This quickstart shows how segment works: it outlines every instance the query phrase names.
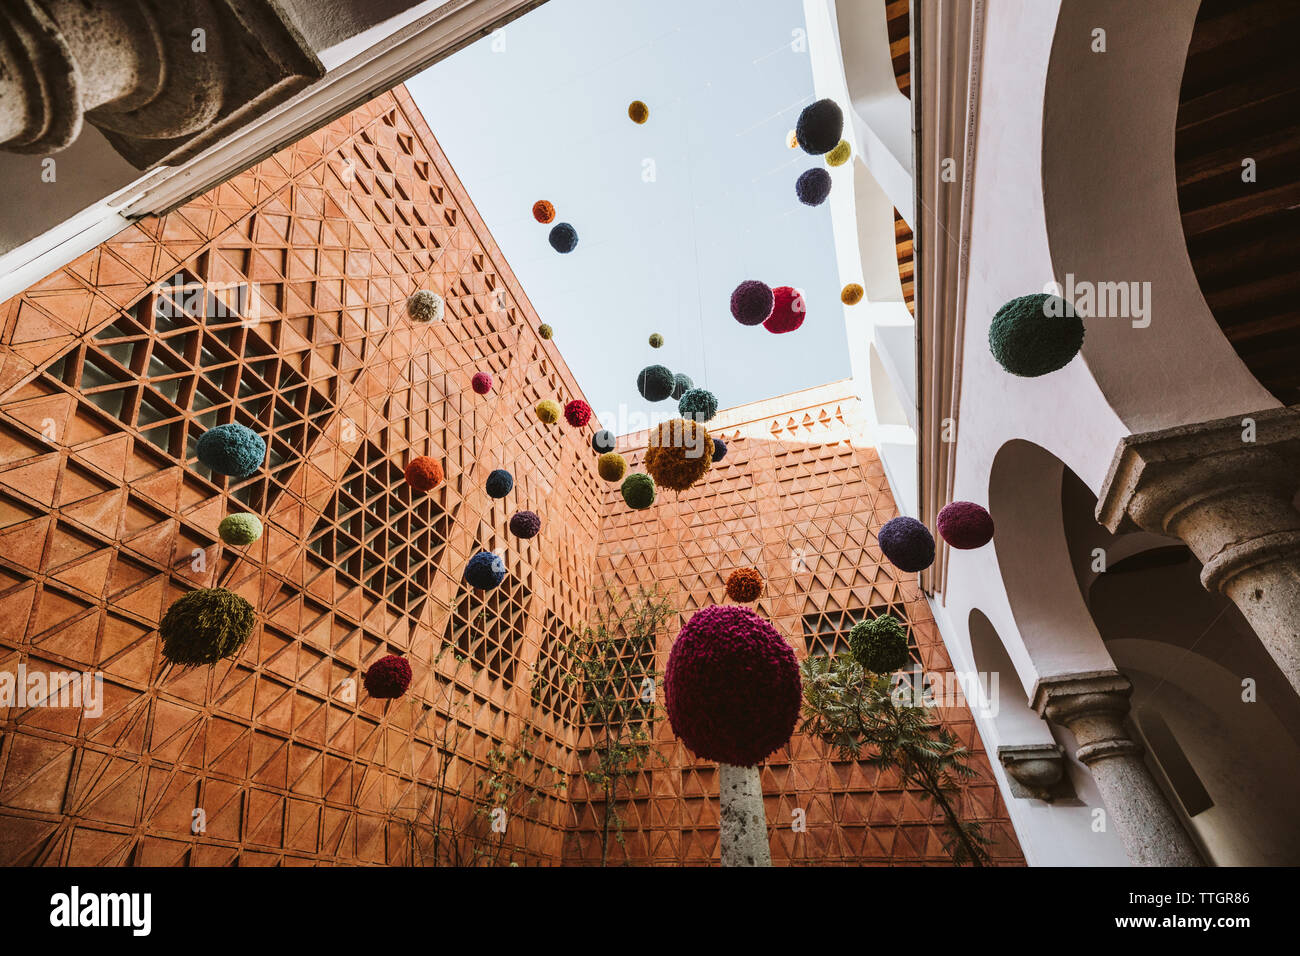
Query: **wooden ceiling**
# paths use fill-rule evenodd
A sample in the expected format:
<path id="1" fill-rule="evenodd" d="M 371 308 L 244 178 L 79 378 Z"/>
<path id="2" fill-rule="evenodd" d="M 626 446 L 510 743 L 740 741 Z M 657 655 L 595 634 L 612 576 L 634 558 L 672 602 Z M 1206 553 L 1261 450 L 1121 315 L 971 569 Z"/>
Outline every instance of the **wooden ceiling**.
<path id="1" fill-rule="evenodd" d="M 895 77 L 899 90 L 910 99 L 910 0 L 884 0 L 885 5 L 890 51 Z"/>
<path id="2" fill-rule="evenodd" d="M 896 82 L 901 93 L 910 98 L 910 0 L 884 0 L 891 57 Z M 895 208 L 894 220 L 897 263 L 905 303 L 911 313 L 915 314 L 913 231 Z"/>
<path id="3" fill-rule="evenodd" d="M 1290 0 L 1203 0 L 1190 46 L 1183 77 L 1176 141 L 1178 196 L 1190 258 L 1205 298 L 1224 333 L 1253 374 L 1284 404 L 1300 404 L 1300 58 L 1294 48 L 1300 36 L 1300 4 Z M 1254 181 L 1243 181 L 1243 161 L 1254 160 Z"/>

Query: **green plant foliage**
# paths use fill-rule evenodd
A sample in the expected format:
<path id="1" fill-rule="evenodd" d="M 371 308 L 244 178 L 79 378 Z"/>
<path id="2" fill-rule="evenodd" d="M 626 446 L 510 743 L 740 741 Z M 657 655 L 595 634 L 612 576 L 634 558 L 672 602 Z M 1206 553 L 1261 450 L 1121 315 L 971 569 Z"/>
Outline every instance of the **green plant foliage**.
<path id="1" fill-rule="evenodd" d="M 171 662 L 186 665 L 212 664 L 237 653 L 248 640 L 256 623 L 256 615 L 250 603 L 242 597 L 220 587 L 190 591 L 169 607 L 158 629 L 163 641 L 163 654 Z"/>
<path id="2" fill-rule="evenodd" d="M 830 657 L 813 655 L 801 663 L 805 717 L 801 729 L 834 750 L 840 759 L 861 760 L 881 770 L 897 770 L 905 787 L 915 787 L 939 807 L 944 817 L 945 849 L 954 864 L 988 865 L 990 841 L 980 823 L 961 820 L 958 812 L 962 795 L 960 783 L 978 777 L 978 771 L 969 764 L 971 755 L 964 745 L 923 707 L 899 704 L 892 688 L 904 687 L 888 677 L 866 670 L 856 660 L 845 655 Z"/>
<path id="3" fill-rule="evenodd" d="M 611 840 L 624 846 L 623 819 L 619 801 L 632 798 L 636 778 L 652 757 L 660 756 L 653 743 L 653 725 L 661 715 L 656 693 L 655 652 L 657 637 L 675 612 L 667 599 L 656 589 L 641 588 L 630 600 L 617 600 L 611 594 L 590 625 L 565 646 L 566 681 L 579 685 L 582 716 L 594 744 L 580 753 L 585 767 L 584 777 L 592 788 L 602 793 L 601 866 L 608 865 Z"/>
<path id="4" fill-rule="evenodd" d="M 889 674 L 902 668 L 908 663 L 909 655 L 907 634 L 903 625 L 891 615 L 886 614 L 877 618 L 859 621 L 851 629 L 848 640 L 853 657 L 867 670 L 877 674 Z"/>

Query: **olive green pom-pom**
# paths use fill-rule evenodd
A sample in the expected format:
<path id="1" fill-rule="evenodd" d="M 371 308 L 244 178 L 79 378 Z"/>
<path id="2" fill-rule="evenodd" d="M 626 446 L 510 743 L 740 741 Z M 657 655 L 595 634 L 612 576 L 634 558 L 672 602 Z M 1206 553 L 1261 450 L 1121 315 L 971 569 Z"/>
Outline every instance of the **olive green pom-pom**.
<path id="1" fill-rule="evenodd" d="M 251 636 L 256 620 L 254 609 L 247 600 L 223 588 L 196 589 L 182 596 L 169 607 L 159 627 L 159 632 L 163 640 L 163 654 L 169 661 L 184 665 L 211 664 L 236 654 Z"/>
<path id="2" fill-rule="evenodd" d="M 238 513 L 229 515 L 218 524 L 218 532 L 221 539 L 224 543 L 234 546 L 244 546 L 254 543 L 262 536 L 263 526 L 258 516 L 250 513 Z"/>
<path id="3" fill-rule="evenodd" d="M 638 472 L 627 475 L 621 486 L 621 493 L 627 505 L 635 510 L 642 510 L 650 507 L 655 502 L 656 490 L 654 481 L 648 474 Z"/>
<path id="4" fill-rule="evenodd" d="M 852 655 L 865 669 L 877 674 L 890 674 L 904 667 L 910 658 L 906 631 L 902 624 L 890 614 L 873 619 L 860 621 L 854 625 L 849 634 L 849 644 Z"/>

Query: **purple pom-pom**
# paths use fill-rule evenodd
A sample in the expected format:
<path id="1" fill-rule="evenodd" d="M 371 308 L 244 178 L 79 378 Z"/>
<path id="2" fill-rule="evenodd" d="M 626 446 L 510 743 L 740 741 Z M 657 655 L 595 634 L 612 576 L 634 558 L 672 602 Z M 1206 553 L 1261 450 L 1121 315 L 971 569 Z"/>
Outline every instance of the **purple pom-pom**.
<path id="1" fill-rule="evenodd" d="M 911 517 L 899 516 L 887 522 L 878 533 L 878 540 L 882 551 L 887 559 L 904 572 L 918 572 L 927 568 L 933 563 L 935 552 L 935 543 L 932 535 L 922 523 Z"/>
<path id="2" fill-rule="evenodd" d="M 771 315 L 774 304 L 774 296 L 772 288 L 759 280 L 746 280 L 739 284 L 731 294 L 730 307 L 733 316 L 741 325 L 752 326 L 760 325 Z"/>
<path id="3" fill-rule="evenodd" d="M 951 547 L 962 550 L 968 550 L 982 547 L 992 539 L 994 532 L 994 523 L 988 511 L 977 503 L 966 501 L 954 501 L 943 508 L 939 513 L 936 524 L 938 533 Z"/>
<path id="4" fill-rule="evenodd" d="M 823 203 L 828 197 L 831 191 L 832 181 L 829 172 L 819 167 L 812 167 L 799 176 L 796 182 L 796 195 L 801 203 L 811 206 L 817 206 Z"/>

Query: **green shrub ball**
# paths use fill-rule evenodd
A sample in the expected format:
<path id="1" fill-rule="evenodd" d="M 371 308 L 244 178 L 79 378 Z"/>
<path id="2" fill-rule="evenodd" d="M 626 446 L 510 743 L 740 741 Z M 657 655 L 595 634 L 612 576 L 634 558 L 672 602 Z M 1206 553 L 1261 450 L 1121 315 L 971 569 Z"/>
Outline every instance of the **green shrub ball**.
<path id="1" fill-rule="evenodd" d="M 621 486 L 621 493 L 627 505 L 636 510 L 642 510 L 650 507 L 655 501 L 656 490 L 654 480 L 646 473 L 632 473 L 627 476 Z"/>
<path id="2" fill-rule="evenodd" d="M 849 643 L 852 656 L 866 669 L 877 674 L 889 674 L 903 668 L 909 660 L 909 651 L 906 631 L 902 624 L 891 615 L 884 615 L 875 619 L 859 621 L 850 631 Z"/>
<path id="3" fill-rule="evenodd" d="M 221 539 L 224 543 L 234 546 L 246 546 L 256 542 L 263 534 L 263 525 L 257 515 L 249 513 L 237 513 L 226 516 L 219 524 L 218 532 Z"/>
<path id="4" fill-rule="evenodd" d="M 989 334 L 990 349 L 997 362 L 1009 373 L 1023 377 L 1038 377 L 1060 369 L 1069 363 L 1081 350 L 1085 332 L 1083 322 L 1065 300 L 1053 295 L 1040 293 L 1020 297 L 1009 301 L 998 310 L 991 323 Z"/>
<path id="5" fill-rule="evenodd" d="M 181 597 L 168 608 L 159 627 L 163 643 L 163 655 L 169 661 L 186 666 L 210 664 L 235 655 L 251 637 L 256 621 L 254 609 L 247 600 L 223 588 L 209 588 L 191 591 Z"/>

